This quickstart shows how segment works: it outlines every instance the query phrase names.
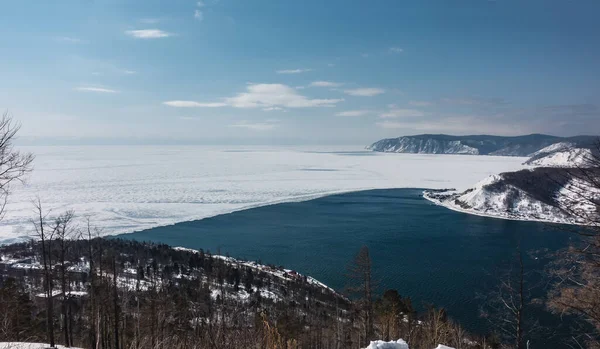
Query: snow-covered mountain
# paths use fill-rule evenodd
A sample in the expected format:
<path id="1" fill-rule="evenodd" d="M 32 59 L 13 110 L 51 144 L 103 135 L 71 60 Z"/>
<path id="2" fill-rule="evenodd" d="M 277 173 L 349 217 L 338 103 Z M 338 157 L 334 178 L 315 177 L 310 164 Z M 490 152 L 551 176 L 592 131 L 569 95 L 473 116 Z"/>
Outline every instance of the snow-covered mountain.
<path id="1" fill-rule="evenodd" d="M 551 153 L 553 145 L 561 149 L 566 143 L 574 147 L 589 147 L 595 141 L 596 137 L 590 136 L 580 136 L 567 138 L 541 134 L 535 134 L 512 137 L 493 136 L 487 135 L 455 136 L 440 134 L 422 134 L 424 135 L 406 136 L 380 140 L 366 147 L 366 149 L 381 152 L 410 153 L 451 154 L 487 155 L 504 156 L 530 156 L 544 149 Z"/>
<path id="2" fill-rule="evenodd" d="M 590 160 L 597 154 L 597 150 L 592 147 L 583 147 L 571 142 L 560 142 L 544 148 L 530 155 L 532 157 L 523 164 L 528 165 L 542 167 L 588 167 Z"/>
<path id="3" fill-rule="evenodd" d="M 396 139 L 387 139 L 381 140 L 367 147 L 367 149 L 375 151 L 384 152 L 409 153 L 420 153 L 443 154 L 462 154 L 479 155 L 479 149 L 462 143 L 460 140 L 452 140 L 429 138 L 400 137 Z"/>
<path id="4" fill-rule="evenodd" d="M 479 215 L 518 220 L 535 220 L 558 223 L 581 224 L 589 223 L 589 219 L 600 219 L 600 189 L 588 182 L 583 180 L 587 175 L 600 179 L 600 169 L 587 169 L 584 176 L 581 169 L 540 167 L 529 169 L 492 175 L 479 182 L 473 187 L 463 192 L 447 191 L 424 191 L 424 197 L 435 203 L 457 211 Z"/>

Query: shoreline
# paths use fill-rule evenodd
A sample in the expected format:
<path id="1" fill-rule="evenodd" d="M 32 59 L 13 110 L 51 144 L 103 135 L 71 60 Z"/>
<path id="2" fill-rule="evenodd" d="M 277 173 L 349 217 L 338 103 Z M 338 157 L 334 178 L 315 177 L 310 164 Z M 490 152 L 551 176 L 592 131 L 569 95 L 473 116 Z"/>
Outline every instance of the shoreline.
<path id="1" fill-rule="evenodd" d="M 551 221 L 551 220 L 533 217 L 526 217 L 508 216 L 497 214 L 488 213 L 472 210 L 462 208 L 457 206 L 450 203 L 444 202 L 428 195 L 428 190 L 423 190 L 422 197 L 426 200 L 438 206 L 444 207 L 450 210 L 466 214 L 488 218 L 507 220 L 513 221 L 534 222 L 550 224 L 564 225 L 585 226 L 585 224 L 578 223 L 570 221 Z"/>
<path id="2" fill-rule="evenodd" d="M 329 286 L 313 277 L 306 274 L 299 273 L 291 269 L 282 268 L 282 269 L 273 268 L 267 265 L 259 263 L 255 261 L 250 261 L 229 256 L 215 254 L 211 255 L 214 258 L 221 259 L 227 263 L 243 265 L 253 269 L 262 271 L 286 280 L 291 280 L 298 277 L 306 277 L 306 280 L 309 284 L 314 285 L 330 292 L 336 295 L 347 299 L 345 296 Z M 199 250 L 194 249 L 181 246 L 170 246 L 173 250 L 186 251 L 198 254 Z"/>
<path id="3" fill-rule="evenodd" d="M 422 190 L 422 188 L 406 187 L 363 187 L 363 188 L 344 190 L 329 191 L 320 193 L 302 195 L 282 198 L 275 200 L 251 204 L 237 208 L 225 210 L 204 215 L 194 216 L 187 219 L 174 221 L 170 223 L 152 225 L 142 228 L 135 228 L 111 231 L 103 233 L 100 237 L 112 237 L 143 232 L 151 229 L 169 227 L 178 224 L 199 221 L 223 215 L 226 215 L 242 211 L 274 205 L 280 204 L 302 202 L 318 199 L 330 196 L 361 192 L 375 190 L 383 190 L 406 189 Z M 24 235 L 7 238 L 0 236 L 0 245 L 5 245 L 32 240 L 32 235 Z"/>

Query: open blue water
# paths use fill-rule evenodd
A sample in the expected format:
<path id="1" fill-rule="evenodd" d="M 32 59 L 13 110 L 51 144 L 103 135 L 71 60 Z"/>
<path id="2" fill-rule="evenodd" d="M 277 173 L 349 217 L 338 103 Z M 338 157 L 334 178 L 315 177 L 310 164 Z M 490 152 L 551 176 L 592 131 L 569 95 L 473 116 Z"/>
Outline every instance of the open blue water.
<path id="1" fill-rule="evenodd" d="M 234 257 L 281 265 L 312 276 L 338 290 L 343 290 L 346 284 L 344 275 L 346 267 L 363 244 L 369 246 L 373 261 L 374 274 L 382 289 L 395 288 L 404 296 L 411 296 L 415 305 L 429 303 L 445 307 L 450 315 L 471 331 L 481 332 L 486 330 L 487 323 L 479 317 L 478 293 L 485 293 L 495 286 L 499 270 L 512 260 L 519 242 L 523 251 L 539 251 L 553 251 L 568 245 L 571 235 L 560 231 L 559 226 L 533 222 L 511 221 L 469 215 L 452 211 L 432 204 L 421 197 L 422 189 L 395 189 L 365 191 L 325 197 L 309 201 L 286 203 L 246 210 L 202 220 L 151 229 L 121 236 L 125 238 L 166 243 L 170 245 L 209 250 L 213 253 L 228 254 Z M 529 269 L 542 270 L 545 259 L 528 258 L 526 262 Z"/>

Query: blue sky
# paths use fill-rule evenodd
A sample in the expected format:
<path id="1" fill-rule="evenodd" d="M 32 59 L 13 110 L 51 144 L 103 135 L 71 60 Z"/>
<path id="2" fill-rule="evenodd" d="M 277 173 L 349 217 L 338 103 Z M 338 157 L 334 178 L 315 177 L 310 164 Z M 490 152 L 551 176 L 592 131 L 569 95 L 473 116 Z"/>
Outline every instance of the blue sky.
<path id="1" fill-rule="evenodd" d="M 381 138 L 419 133 L 488 134 L 510 135 L 536 133 L 567 135 L 600 133 L 600 44 L 599 0 L 459 0 L 379 1 L 301 0 L 214 0 L 194 1 L 80 0 L 34 1 L 3 1 L 0 6 L 3 33 L 0 37 L 0 77 L 0 107 L 22 123 L 21 141 L 25 143 L 215 143 L 366 144 Z"/>

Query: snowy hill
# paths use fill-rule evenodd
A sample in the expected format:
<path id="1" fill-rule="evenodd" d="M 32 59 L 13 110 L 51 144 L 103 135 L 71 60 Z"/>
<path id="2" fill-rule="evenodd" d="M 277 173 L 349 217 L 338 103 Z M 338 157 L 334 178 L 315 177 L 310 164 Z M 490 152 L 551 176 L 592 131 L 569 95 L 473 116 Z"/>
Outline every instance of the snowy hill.
<path id="1" fill-rule="evenodd" d="M 480 154 L 479 149 L 462 143 L 460 140 L 451 140 L 428 138 L 419 139 L 411 137 L 402 137 L 395 139 L 385 139 L 377 142 L 367 147 L 367 149 L 382 152 L 411 153 L 447 154 L 461 154 L 478 155 Z"/>
<path id="2" fill-rule="evenodd" d="M 535 134 L 512 137 L 493 136 L 487 135 L 455 136 L 440 134 L 422 134 L 424 135 L 406 136 L 380 140 L 366 147 L 366 149 L 379 152 L 412 153 L 447 154 L 489 155 L 502 156 L 529 156 L 547 148 L 548 153 L 553 148 L 548 148 L 559 144 L 569 144 L 573 146 L 581 146 L 585 147 L 593 143 L 596 137 L 590 136 L 579 136 L 566 138 L 540 134 Z"/>
<path id="3" fill-rule="evenodd" d="M 578 170 L 562 168 L 539 168 L 503 173 L 487 177 L 468 190 L 462 192 L 446 191 L 424 191 L 424 197 L 435 203 L 457 211 L 479 215 L 518 220 L 534 220 L 558 223 L 582 224 L 587 222 L 585 218 L 595 217 L 600 218 L 598 207 L 600 200 L 600 190 L 588 183 L 582 181 Z M 590 170 L 590 174 L 600 178 L 600 170 Z"/>
<path id="4" fill-rule="evenodd" d="M 577 144 L 568 142 L 560 142 L 544 148 L 531 155 L 531 158 L 523 164 L 542 167 L 577 167 L 582 166 L 586 168 L 593 156 L 597 155 L 596 149 L 592 147 L 586 147 L 578 146 Z"/>

